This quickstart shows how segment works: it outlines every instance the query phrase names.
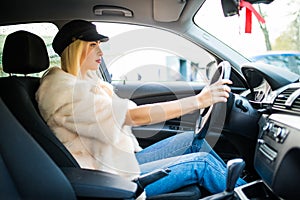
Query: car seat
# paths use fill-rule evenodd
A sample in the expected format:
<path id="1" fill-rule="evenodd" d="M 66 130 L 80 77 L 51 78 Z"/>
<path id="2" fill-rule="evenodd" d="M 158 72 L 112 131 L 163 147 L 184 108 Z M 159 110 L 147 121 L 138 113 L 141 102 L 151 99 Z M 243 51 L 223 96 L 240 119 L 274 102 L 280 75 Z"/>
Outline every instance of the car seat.
<path id="1" fill-rule="evenodd" d="M 9 77 L 0 78 L 0 94 L 2 99 L 13 114 L 23 126 L 33 137 L 48 154 L 59 167 L 64 168 L 75 168 L 80 169 L 80 166 L 74 158 L 61 142 L 58 140 L 39 114 L 37 103 L 35 99 L 35 93 L 39 86 L 40 78 L 28 76 L 28 74 L 39 73 L 45 70 L 49 67 L 49 58 L 45 44 L 39 36 L 26 31 L 17 31 L 7 36 L 3 50 L 3 68 L 4 72 L 9 73 Z M 149 198 L 150 199 L 182 199 L 199 199 L 200 195 L 200 191 L 198 185 L 192 185 L 174 192 Z M 18 76 L 15 74 L 20 74 L 23 76 Z"/>
<path id="2" fill-rule="evenodd" d="M 0 96 L 9 109 L 24 127 L 45 150 L 59 167 L 79 167 L 79 165 L 70 153 L 60 141 L 55 136 L 40 116 L 35 99 L 35 93 L 39 86 L 40 82 L 40 78 L 27 76 L 29 74 L 42 72 L 49 67 L 49 59 L 45 43 L 39 36 L 26 31 L 17 31 L 7 36 L 4 44 L 2 61 L 3 71 L 11 75 L 0 79 Z M 22 76 L 17 76 L 16 74 L 22 74 Z"/>

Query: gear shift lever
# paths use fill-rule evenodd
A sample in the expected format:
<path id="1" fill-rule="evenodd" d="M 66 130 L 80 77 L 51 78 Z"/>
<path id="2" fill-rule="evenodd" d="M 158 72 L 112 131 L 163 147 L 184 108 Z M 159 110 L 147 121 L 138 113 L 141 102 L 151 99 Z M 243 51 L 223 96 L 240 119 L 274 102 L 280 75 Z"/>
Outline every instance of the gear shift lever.
<path id="1" fill-rule="evenodd" d="M 200 200 L 220 200 L 231 199 L 234 193 L 234 189 L 237 181 L 241 174 L 245 166 L 245 163 L 243 159 L 239 158 L 235 159 L 233 159 L 228 161 L 227 164 L 227 170 L 226 187 L 225 191 L 209 196 L 203 198 Z"/>
<path id="2" fill-rule="evenodd" d="M 234 189 L 237 181 L 241 174 L 245 166 L 245 163 L 243 159 L 239 158 L 235 159 L 233 159 L 228 161 L 227 166 L 227 173 L 226 188 L 226 192 L 230 192 L 229 193 L 233 192 Z"/>

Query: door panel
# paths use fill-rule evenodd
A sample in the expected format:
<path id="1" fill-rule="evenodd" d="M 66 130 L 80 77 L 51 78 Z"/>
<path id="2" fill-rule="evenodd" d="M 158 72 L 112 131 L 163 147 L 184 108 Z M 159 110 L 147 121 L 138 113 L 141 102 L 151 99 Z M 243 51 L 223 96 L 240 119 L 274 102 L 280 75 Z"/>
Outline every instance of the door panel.
<path id="1" fill-rule="evenodd" d="M 195 84 L 191 85 L 183 82 L 177 83 L 136 83 L 132 83 L 126 84 L 115 84 L 115 91 L 120 97 L 124 98 L 128 98 L 134 101 L 138 105 L 148 104 L 152 103 L 169 101 L 178 99 L 194 95 L 199 92 L 203 89 L 204 85 L 199 85 Z M 185 115 L 178 118 L 172 119 L 165 122 L 156 124 L 136 127 L 132 128 L 133 132 L 138 139 L 141 146 L 145 147 L 163 139 L 185 131 L 193 131 L 195 122 L 199 113 L 200 112 L 196 111 Z"/>

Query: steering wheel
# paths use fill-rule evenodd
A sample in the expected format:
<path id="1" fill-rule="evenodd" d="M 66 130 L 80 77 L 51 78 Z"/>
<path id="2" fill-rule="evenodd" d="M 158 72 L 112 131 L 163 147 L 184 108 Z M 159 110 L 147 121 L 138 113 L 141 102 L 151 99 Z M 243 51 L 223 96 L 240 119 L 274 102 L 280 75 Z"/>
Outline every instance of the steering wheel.
<path id="1" fill-rule="evenodd" d="M 212 105 L 204 109 L 200 109 L 200 112 L 198 117 L 195 123 L 195 128 L 194 133 L 197 134 L 202 133 L 205 128 L 205 126 L 207 123 L 207 122 L 211 115 L 214 105 Z M 222 61 L 218 66 L 210 82 L 210 85 L 216 82 L 221 79 L 228 79 L 230 78 L 231 70 L 231 66 L 229 62 L 227 61 Z M 206 136 L 202 136 L 200 137 L 204 137 Z"/>

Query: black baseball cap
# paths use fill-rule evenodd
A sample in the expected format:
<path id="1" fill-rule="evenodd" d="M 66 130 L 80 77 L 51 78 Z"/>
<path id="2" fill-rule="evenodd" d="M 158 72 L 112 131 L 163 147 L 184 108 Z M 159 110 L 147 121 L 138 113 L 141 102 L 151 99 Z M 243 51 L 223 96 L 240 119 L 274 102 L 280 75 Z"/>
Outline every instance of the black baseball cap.
<path id="1" fill-rule="evenodd" d="M 53 40 L 52 46 L 55 52 L 59 55 L 61 55 L 65 48 L 71 44 L 73 42 L 78 39 L 85 41 L 98 41 L 105 42 L 109 40 L 110 39 L 106 36 L 99 34 L 96 29 L 96 26 L 90 22 L 83 20 L 72 20 L 64 25 L 59 31 L 56 35 Z"/>

